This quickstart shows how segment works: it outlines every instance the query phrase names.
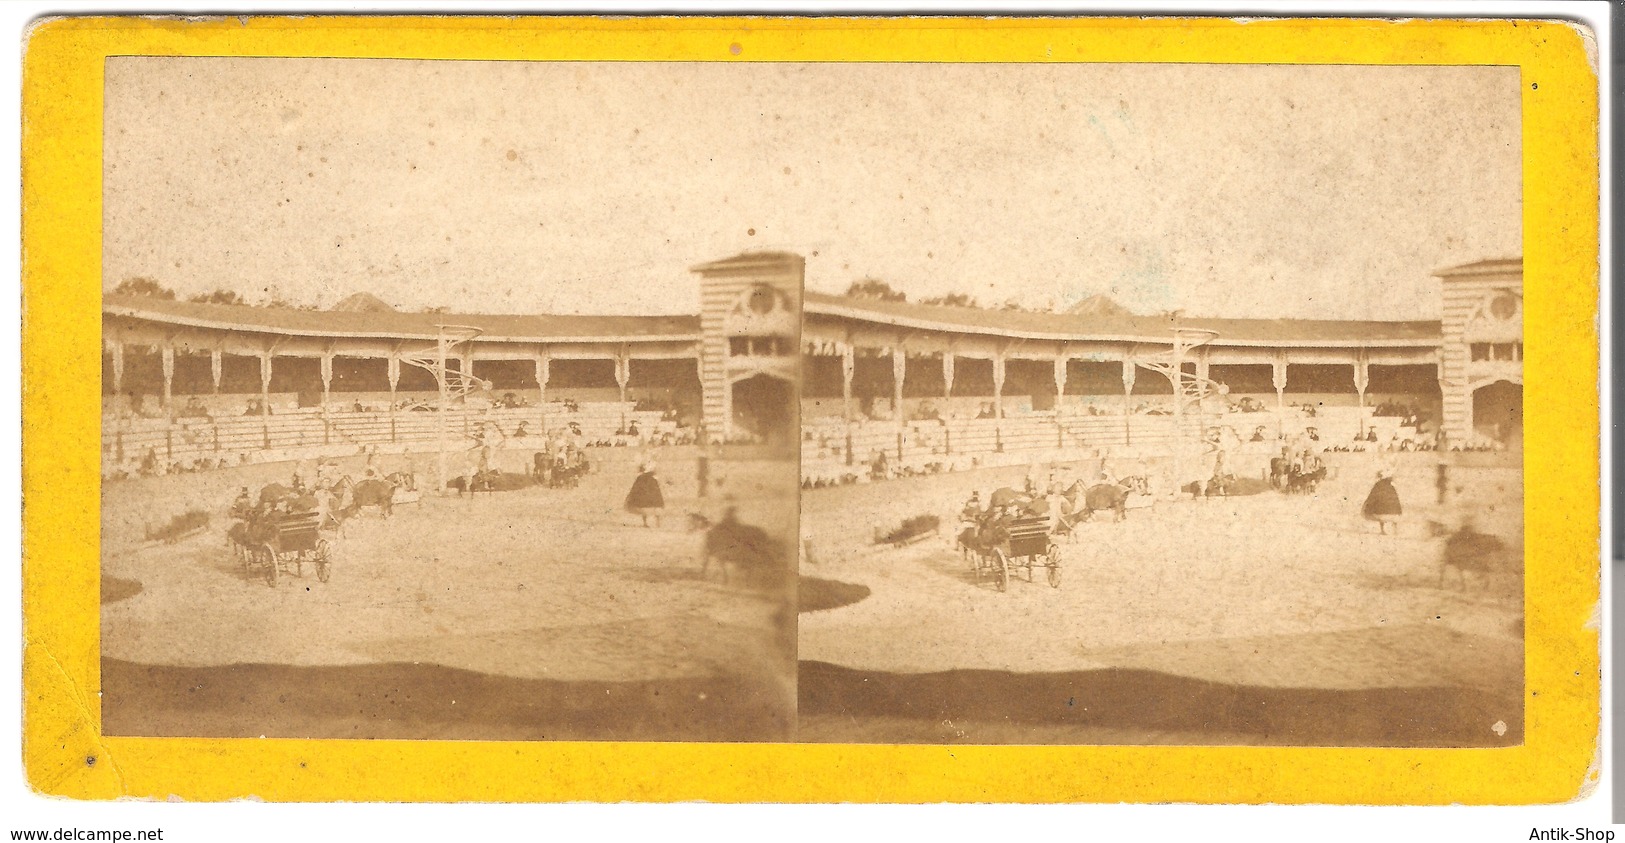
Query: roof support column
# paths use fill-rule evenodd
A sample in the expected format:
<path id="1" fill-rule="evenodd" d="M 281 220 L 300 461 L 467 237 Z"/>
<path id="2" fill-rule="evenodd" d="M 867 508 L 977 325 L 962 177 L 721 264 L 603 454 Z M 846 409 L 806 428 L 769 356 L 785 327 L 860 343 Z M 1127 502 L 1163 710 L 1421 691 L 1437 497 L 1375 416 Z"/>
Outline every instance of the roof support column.
<path id="1" fill-rule="evenodd" d="M 173 434 L 174 412 L 172 404 L 172 386 L 175 364 L 174 347 L 166 340 L 161 347 L 161 356 L 163 380 L 163 406 L 165 417 L 166 461 L 173 462 Z"/>
<path id="2" fill-rule="evenodd" d="M 1208 348 L 1205 346 L 1198 349 L 1195 356 L 1195 375 L 1194 390 L 1199 397 L 1195 402 L 1195 412 L 1198 423 L 1197 429 L 1202 438 L 1207 436 L 1206 414 L 1209 396 L 1217 393 L 1217 387 L 1211 386 L 1212 382 L 1209 376 Z"/>
<path id="3" fill-rule="evenodd" d="M 116 339 L 111 342 L 112 373 L 113 377 L 113 403 L 115 410 L 115 458 L 122 464 L 124 457 L 123 440 L 122 436 L 126 414 L 122 409 L 123 395 L 122 384 L 124 369 L 124 345 L 121 339 Z"/>
<path id="4" fill-rule="evenodd" d="M 1058 354 L 1053 362 L 1053 374 L 1056 391 L 1056 396 L 1054 404 L 1057 442 L 1057 448 L 1064 448 L 1064 426 L 1061 421 L 1062 409 L 1068 374 L 1067 370 L 1069 359 L 1063 347 L 1062 353 Z"/>
<path id="5" fill-rule="evenodd" d="M 323 432 L 324 444 L 331 444 L 332 425 L 329 414 L 330 392 L 333 368 L 333 352 L 329 350 L 322 354 L 320 361 L 320 374 L 322 382 L 322 408 L 321 415 L 323 422 Z"/>
<path id="6" fill-rule="evenodd" d="M 471 420 L 467 397 L 473 394 L 476 384 L 474 368 L 474 342 L 471 338 L 463 344 L 464 348 L 460 358 L 459 368 L 464 376 L 467 391 L 462 395 L 463 405 L 459 410 L 462 424 L 462 434 L 465 438 L 471 436 Z M 443 489 L 447 478 L 443 478 L 440 483 Z M 479 425 L 483 433 L 483 422 Z"/>
<path id="7" fill-rule="evenodd" d="M 627 389 L 630 377 L 630 354 L 628 349 L 624 344 L 619 350 L 615 359 L 615 376 L 619 391 L 619 401 L 624 404 L 627 400 Z M 622 423 L 624 428 L 625 421 L 624 417 Z"/>
<path id="8" fill-rule="evenodd" d="M 1436 354 L 1436 377 L 1441 393 L 1440 416 L 1436 423 L 1435 440 L 1435 447 L 1442 452 L 1449 443 L 1448 434 L 1446 430 L 1444 409 L 1450 397 L 1450 391 L 1449 382 L 1446 375 L 1445 356 L 1442 346 Z M 1469 411 L 1472 405 L 1468 402 Z"/>
<path id="9" fill-rule="evenodd" d="M 261 392 L 261 405 L 260 409 L 262 420 L 263 447 L 268 450 L 271 446 L 269 427 L 270 406 L 269 401 L 269 387 L 271 382 L 273 367 L 273 352 L 268 348 L 260 354 Z"/>
<path id="10" fill-rule="evenodd" d="M 401 370 L 400 366 L 401 362 L 397 352 L 391 352 L 387 358 L 387 375 L 390 393 L 389 411 L 391 430 L 391 443 L 398 442 L 398 435 L 396 427 L 397 419 L 397 389 Z"/>
<path id="11" fill-rule="evenodd" d="M 994 415 L 996 419 L 1004 419 L 1004 413 L 1002 400 L 1003 396 L 1003 388 L 1005 380 L 1005 356 L 1004 349 L 996 350 L 993 361 L 994 399 Z"/>
<path id="12" fill-rule="evenodd" d="M 436 474 L 435 487 L 437 495 L 445 495 L 449 478 L 447 457 L 448 435 L 446 416 L 450 409 L 450 396 L 447 371 L 447 367 L 450 354 L 450 342 L 445 329 L 441 328 L 437 335 L 435 376 L 437 381 L 438 399 L 436 409 Z"/>
<path id="13" fill-rule="evenodd" d="M 125 346 L 121 340 L 116 340 L 111 343 L 110 349 L 112 362 L 113 386 L 115 399 L 122 397 L 122 383 L 125 365 Z"/>
<path id="14" fill-rule="evenodd" d="M 1366 349 L 1362 348 L 1357 352 L 1353 367 L 1354 384 L 1358 395 L 1358 404 L 1360 411 L 1358 415 L 1357 430 L 1357 435 L 1363 435 L 1366 429 L 1364 409 L 1365 405 L 1365 395 L 1369 382 L 1369 375 Z"/>
<path id="15" fill-rule="evenodd" d="M 172 408 L 172 388 L 175 366 L 175 351 L 173 346 L 166 341 L 160 348 L 163 382 L 163 406 L 166 417 L 172 420 L 174 416 Z"/>
<path id="16" fill-rule="evenodd" d="M 944 399 L 951 398 L 954 379 L 955 367 L 955 355 L 951 347 L 943 352 L 943 357 Z"/>
<path id="17" fill-rule="evenodd" d="M 901 345 L 895 345 L 891 350 L 891 356 L 893 379 L 893 413 L 898 426 L 904 425 L 906 421 L 903 410 L 903 389 L 906 370 L 906 354 Z"/>
<path id="18" fill-rule="evenodd" d="M 1132 348 L 1122 361 L 1122 382 L 1124 390 L 1123 396 L 1124 438 L 1125 444 L 1131 444 L 1130 421 L 1132 414 L 1132 392 L 1135 384 L 1137 367 L 1132 357 Z"/>
<path id="19" fill-rule="evenodd" d="M 533 359 L 535 379 L 539 389 L 539 403 L 544 411 L 543 422 L 544 432 L 546 429 L 546 418 L 545 413 L 547 406 L 546 390 L 550 379 L 550 353 L 547 346 L 541 346 L 536 351 Z"/>
<path id="20" fill-rule="evenodd" d="M 211 372 L 213 388 L 213 392 L 218 395 L 221 388 L 223 372 L 223 356 L 222 352 L 218 347 L 210 351 Z"/>
<path id="21" fill-rule="evenodd" d="M 1277 396 L 1277 405 L 1276 409 L 1278 438 L 1284 438 L 1284 390 L 1287 384 L 1287 375 L 1288 363 L 1286 351 L 1277 351 L 1272 362 L 1272 383 Z"/>
<path id="22" fill-rule="evenodd" d="M 854 416 L 852 396 L 852 383 L 855 364 L 853 348 L 850 339 L 841 345 L 841 358 L 843 385 L 843 414 L 846 421 L 850 422 L 854 420 Z"/>

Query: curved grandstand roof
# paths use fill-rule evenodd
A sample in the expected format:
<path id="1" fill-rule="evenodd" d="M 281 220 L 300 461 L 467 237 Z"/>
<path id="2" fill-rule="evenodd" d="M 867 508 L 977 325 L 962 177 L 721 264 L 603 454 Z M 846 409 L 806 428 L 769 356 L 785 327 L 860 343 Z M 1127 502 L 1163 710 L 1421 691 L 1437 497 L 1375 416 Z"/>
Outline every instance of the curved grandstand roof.
<path id="1" fill-rule="evenodd" d="M 1102 315 L 1081 316 L 1067 313 L 1000 311 L 851 298 L 807 291 L 804 296 L 804 308 L 807 313 L 887 324 L 904 328 L 993 335 L 1029 339 L 1072 341 L 1104 340 L 1169 343 L 1174 322 L 1167 316 Z M 1179 326 L 1218 332 L 1212 344 L 1265 346 L 1316 345 L 1379 346 L 1426 346 L 1440 344 L 1441 323 L 1437 321 L 1341 321 L 1319 320 L 1213 319 L 1183 317 Z"/>
<path id="2" fill-rule="evenodd" d="M 195 327 L 304 336 L 418 338 L 433 340 L 438 336 L 438 325 L 453 324 L 482 328 L 482 339 L 527 341 L 692 340 L 699 338 L 700 328 L 698 316 L 542 315 L 319 311 L 173 301 L 141 296 L 103 294 L 103 314 Z"/>
<path id="3" fill-rule="evenodd" d="M 1437 270 L 1433 275 L 1444 278 L 1479 275 L 1500 275 L 1516 273 L 1521 275 L 1523 267 L 1522 257 L 1514 258 L 1484 260 Z"/>
<path id="4" fill-rule="evenodd" d="M 701 337 L 699 316 L 539 315 L 321 311 L 173 301 L 141 296 L 104 294 L 103 313 L 179 326 L 303 336 L 434 339 L 442 323 L 481 327 L 484 339 L 522 342 L 695 341 Z M 1042 340 L 1168 342 L 1174 325 L 1168 316 L 1101 315 L 989 310 L 850 298 L 807 291 L 803 309 L 809 314 L 912 329 Z M 1215 345 L 1274 346 L 1428 346 L 1440 343 L 1439 321 L 1351 321 L 1182 318 L 1180 326 L 1216 331 Z"/>

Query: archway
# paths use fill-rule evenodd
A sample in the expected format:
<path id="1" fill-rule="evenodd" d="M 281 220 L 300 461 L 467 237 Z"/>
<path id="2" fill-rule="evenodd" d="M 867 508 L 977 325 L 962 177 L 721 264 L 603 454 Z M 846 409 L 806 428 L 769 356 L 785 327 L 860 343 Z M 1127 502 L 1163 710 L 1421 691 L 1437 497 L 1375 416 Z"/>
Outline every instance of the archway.
<path id="1" fill-rule="evenodd" d="M 1508 445 L 1521 440 L 1523 416 L 1523 397 L 1521 384 L 1500 380 L 1486 385 L 1474 391 L 1472 396 L 1474 428 L 1478 434 L 1496 439 Z"/>
<path id="2" fill-rule="evenodd" d="M 735 382 L 731 387 L 732 429 L 735 437 L 746 436 L 768 444 L 793 443 L 797 441 L 797 409 L 795 405 L 797 398 L 794 386 L 790 381 L 765 374 L 757 374 Z"/>

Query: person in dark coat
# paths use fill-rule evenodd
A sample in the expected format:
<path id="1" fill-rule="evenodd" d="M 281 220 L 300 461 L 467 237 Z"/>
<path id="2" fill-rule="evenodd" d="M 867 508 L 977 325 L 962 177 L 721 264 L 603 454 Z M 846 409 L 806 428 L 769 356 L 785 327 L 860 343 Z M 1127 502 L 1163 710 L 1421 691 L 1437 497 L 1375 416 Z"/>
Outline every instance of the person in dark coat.
<path id="1" fill-rule="evenodd" d="M 973 491 L 971 496 L 962 509 L 961 518 L 961 523 L 975 523 L 979 521 L 983 515 L 983 511 L 978 491 Z"/>
<path id="2" fill-rule="evenodd" d="M 1403 514 L 1400 499 L 1393 483 L 1391 472 L 1384 470 L 1378 473 L 1378 478 L 1364 502 L 1363 511 L 1365 517 L 1378 523 L 1382 534 L 1387 534 L 1389 526 L 1393 524 L 1396 535 L 1399 516 Z"/>
<path id="3" fill-rule="evenodd" d="M 234 519 L 247 520 L 255 510 L 255 503 L 250 495 L 247 487 L 241 487 L 239 493 L 230 510 L 230 514 Z"/>
<path id="4" fill-rule="evenodd" d="M 625 503 L 626 509 L 642 518 L 644 527 L 648 527 L 650 517 L 654 517 L 654 525 L 658 528 L 664 507 L 664 498 L 653 463 L 645 462 L 639 466 L 640 472 L 633 484 Z"/>

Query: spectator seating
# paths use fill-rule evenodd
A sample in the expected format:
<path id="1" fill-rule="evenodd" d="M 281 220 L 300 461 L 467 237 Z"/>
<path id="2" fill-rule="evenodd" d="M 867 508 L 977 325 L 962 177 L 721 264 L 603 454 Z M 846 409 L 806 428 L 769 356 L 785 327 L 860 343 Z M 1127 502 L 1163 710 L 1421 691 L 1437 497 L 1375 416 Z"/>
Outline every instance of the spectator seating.
<path id="1" fill-rule="evenodd" d="M 269 416 L 229 416 L 220 418 L 148 419 L 103 418 L 103 476 L 144 473 L 143 463 L 154 464 L 167 473 L 178 464 L 187 470 L 202 467 L 353 454 L 371 445 L 387 451 L 432 451 L 440 436 L 441 417 L 437 411 L 356 411 L 345 409 L 288 409 Z M 632 402 L 582 402 L 572 411 L 562 403 L 520 408 L 460 408 L 446 411 L 444 421 L 450 445 L 459 448 L 473 447 L 475 434 L 485 424 L 495 424 L 507 437 L 507 448 L 520 447 L 525 440 L 512 437 L 523 421 L 528 435 L 539 443 L 549 430 L 567 430 L 573 422 L 587 446 L 634 445 L 683 435 L 675 422 L 663 420 L 660 412 L 634 411 Z M 641 434 L 635 438 L 623 433 L 634 420 Z"/>
<path id="2" fill-rule="evenodd" d="M 876 455 L 884 453 L 888 474 L 961 470 L 973 467 L 1091 458 L 1129 448 L 1168 453 L 1178 441 L 1196 442 L 1205 427 L 1228 427 L 1245 443 L 1257 427 L 1264 427 L 1270 446 L 1248 450 L 1272 450 L 1279 434 L 1292 439 L 1315 427 L 1323 446 L 1353 442 L 1355 432 L 1377 427 L 1378 444 L 1386 445 L 1395 439 L 1421 439 L 1414 427 L 1401 427 L 1398 418 L 1373 417 L 1370 407 L 1318 408 L 1314 417 L 1294 408 L 1279 416 L 1274 412 L 1212 414 L 1183 416 L 1181 430 L 1176 434 L 1173 417 L 1166 415 L 1059 415 L 1052 411 L 1035 411 L 1001 419 L 955 419 L 909 422 L 901 426 L 891 421 L 868 420 L 850 424 L 830 418 L 808 420 L 803 427 L 803 485 L 825 485 L 872 480 Z"/>

